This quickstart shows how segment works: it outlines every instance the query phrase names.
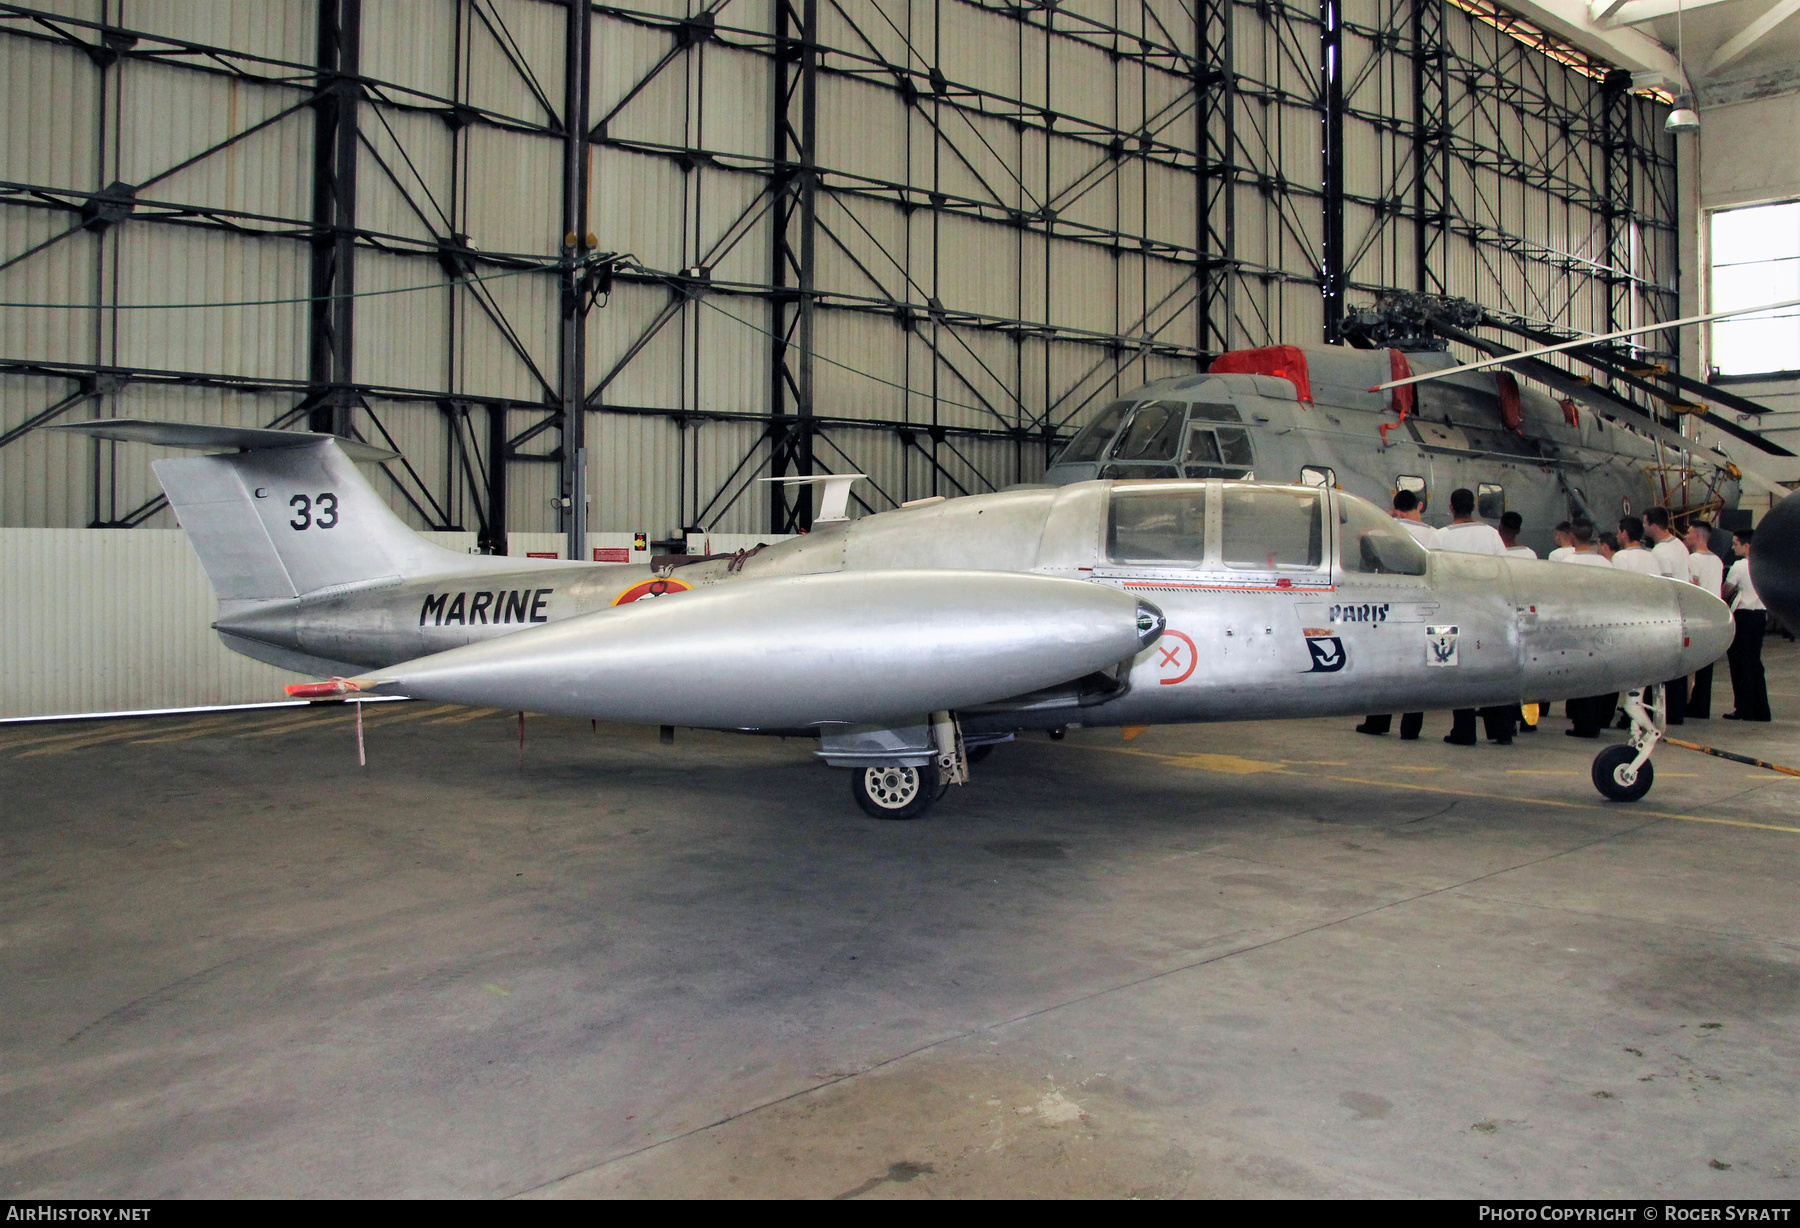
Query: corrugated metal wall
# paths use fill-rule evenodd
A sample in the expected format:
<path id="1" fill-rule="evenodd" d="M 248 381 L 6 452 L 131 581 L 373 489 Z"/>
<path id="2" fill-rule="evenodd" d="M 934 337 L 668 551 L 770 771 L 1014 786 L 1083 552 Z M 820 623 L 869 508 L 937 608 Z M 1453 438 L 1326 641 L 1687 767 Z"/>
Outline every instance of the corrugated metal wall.
<path id="1" fill-rule="evenodd" d="M 589 319 L 591 529 L 768 528 L 768 488 L 747 480 L 767 461 L 778 238 L 770 207 L 799 155 L 817 165 L 812 413 L 829 421 L 813 449 L 819 465 L 871 473 L 870 506 L 1033 479 L 1045 461 L 1044 426 L 1065 431 L 1119 389 L 1190 368 L 1205 348 L 1321 338 L 1327 257 L 1322 120 L 1335 73 L 1343 95 L 1343 275 L 1352 306 L 1384 287 L 1435 289 L 1577 328 L 1659 311 L 1675 276 L 1672 227 L 1609 239 L 1601 206 L 1622 191 L 1634 217 L 1673 217 L 1656 175 L 1609 186 L 1598 81 L 1504 33 L 1475 0 L 1353 0 L 1300 9 L 1236 0 L 1099 0 L 1029 9 L 963 0 L 868 0 L 818 5 L 815 148 L 781 153 L 776 133 L 798 104 L 777 99 L 776 0 L 669 1 L 593 12 L 589 231 L 640 266 Z M 75 22 L 0 18 L 8 100 L 0 131 L 1 235 L 0 301 L 71 306 L 0 313 L 0 433 L 83 389 L 49 363 L 182 373 L 185 383 L 91 388 L 70 415 L 153 414 L 216 422 L 292 422 L 307 393 L 315 120 L 308 66 L 320 58 L 319 0 L 244 5 L 75 0 L 58 8 Z M 542 0 L 362 0 L 354 359 L 363 433 L 393 438 L 408 458 L 381 481 L 415 525 L 472 528 L 481 514 L 482 403 L 499 402 L 511 438 L 545 422 L 557 398 L 560 258 L 565 7 Z M 0 448 L 0 525 L 171 524 L 147 472 L 153 449 L 33 435 Z M 560 529 L 552 432 L 521 442 L 507 479 L 507 527 L 523 533 Z M 1415 112 L 1422 12 L 1446 51 L 1445 131 Z M 1228 182 L 1230 251 L 1202 253 L 1200 203 L 1208 178 Z M 1418 180 L 1437 173 L 1446 209 L 1421 241 Z M 1632 101 L 1633 141 L 1666 153 L 1651 105 Z M 1206 107 L 1230 130 L 1223 159 L 1199 148 Z M 97 195 L 119 182 L 135 190 L 135 209 L 109 216 Z M 1210 56 L 1230 67 L 1230 83 L 1195 84 Z M 1321 49 L 1334 10 L 1343 30 L 1335 67 Z M 471 248 L 459 281 L 441 247 Z M 1221 275 L 1230 284 L 1210 309 L 1202 284 Z"/>

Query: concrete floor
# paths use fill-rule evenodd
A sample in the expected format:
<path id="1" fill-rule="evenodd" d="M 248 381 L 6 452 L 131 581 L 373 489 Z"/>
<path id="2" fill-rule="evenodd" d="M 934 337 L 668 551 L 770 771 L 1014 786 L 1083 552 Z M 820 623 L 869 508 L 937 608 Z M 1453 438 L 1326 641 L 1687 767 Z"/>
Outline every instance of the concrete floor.
<path id="1" fill-rule="evenodd" d="M 651 731 L 532 719 L 521 771 L 510 717 L 401 703 L 370 714 L 366 770 L 342 713 L 256 713 L 0 730 L 0 1196 L 499 1195 L 1790 1196 L 1800 1167 L 1799 781 L 1665 747 L 1654 792 L 1636 807 L 1604 804 L 1586 779 L 1594 744 L 1563 738 L 1561 719 L 1513 748 L 1442 746 L 1443 715 L 1419 744 L 1355 736 L 1348 720 L 1078 733 L 1003 747 L 923 822 L 877 823 L 852 807 L 846 774 L 815 767 L 804 744 L 685 732 L 668 748 Z M 1686 735 L 1792 764 L 1800 758 L 1800 651 L 1770 644 L 1776 724 L 1689 723 Z"/>

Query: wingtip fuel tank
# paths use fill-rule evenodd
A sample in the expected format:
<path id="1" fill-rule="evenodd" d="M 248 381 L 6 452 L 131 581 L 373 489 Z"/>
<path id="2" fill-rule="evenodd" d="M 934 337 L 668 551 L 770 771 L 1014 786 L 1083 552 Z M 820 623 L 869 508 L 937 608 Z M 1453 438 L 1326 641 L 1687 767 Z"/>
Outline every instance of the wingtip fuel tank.
<path id="1" fill-rule="evenodd" d="M 828 573 L 749 580 L 604 610 L 393 666 L 355 680 L 359 689 L 437 700 L 615 720 L 725 728 L 801 728 L 819 724 L 877 721 L 995 701 L 1069 681 L 1136 656 L 1163 634 L 1163 616 L 1158 608 L 1124 591 L 1074 580 L 1019 573 L 902 570 L 862 573 Z"/>

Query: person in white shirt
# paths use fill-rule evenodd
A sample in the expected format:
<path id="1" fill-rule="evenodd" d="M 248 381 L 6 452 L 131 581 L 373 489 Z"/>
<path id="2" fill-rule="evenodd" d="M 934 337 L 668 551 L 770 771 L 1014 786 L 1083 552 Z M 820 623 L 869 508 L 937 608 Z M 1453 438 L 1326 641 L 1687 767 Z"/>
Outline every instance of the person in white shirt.
<path id="1" fill-rule="evenodd" d="M 1688 569 L 1688 549 L 1670 529 L 1670 519 L 1667 509 L 1653 506 L 1644 513 L 1647 536 L 1653 544 L 1651 551 L 1663 576 L 1685 583 L 1690 581 Z M 1681 725 L 1685 720 L 1688 698 L 1688 677 L 1669 680 L 1665 685 L 1666 707 L 1666 724 Z"/>
<path id="2" fill-rule="evenodd" d="M 1686 532 L 1686 543 L 1689 549 L 1689 577 L 1691 582 L 1716 597 L 1722 597 L 1724 562 L 1708 548 L 1713 526 L 1704 521 L 1694 520 Z M 1708 720 L 1710 713 L 1710 696 L 1714 665 L 1710 663 L 1694 673 L 1685 715 Z"/>
<path id="3" fill-rule="evenodd" d="M 1419 498 L 1415 492 L 1401 489 L 1393 495 L 1391 517 L 1426 550 L 1438 549 L 1438 530 L 1422 522 Z M 1356 732 L 1381 737 L 1390 732 L 1393 714 L 1369 714 L 1362 723 L 1355 727 Z M 1402 713 L 1400 735 L 1402 740 L 1416 740 L 1421 732 L 1424 712 Z"/>
<path id="4" fill-rule="evenodd" d="M 1552 534 L 1555 546 L 1546 557 L 1550 561 L 1562 561 L 1574 552 L 1571 521 L 1564 521 L 1553 527 Z"/>
<path id="5" fill-rule="evenodd" d="M 1612 568 L 1612 563 L 1600 553 L 1594 525 L 1590 521 L 1580 520 L 1572 523 L 1569 536 L 1573 544 L 1569 554 L 1559 561 L 1570 564 Z"/>
<path id="6" fill-rule="evenodd" d="M 1635 516 L 1625 516 L 1619 521 L 1618 533 L 1623 547 L 1614 553 L 1611 561 L 1615 568 L 1647 575 L 1662 575 L 1663 571 L 1655 556 L 1643 544 L 1645 529 L 1643 520 Z"/>
<path id="7" fill-rule="evenodd" d="M 1665 508 L 1654 507 L 1647 510 L 1644 517 L 1648 538 L 1653 543 L 1652 552 L 1664 576 L 1684 582 L 1690 582 L 1687 560 L 1689 551 L 1678 535 L 1671 530 L 1669 515 Z"/>
<path id="8" fill-rule="evenodd" d="M 1403 490 L 1394 493 L 1391 516 L 1400 523 L 1401 527 L 1423 547 L 1428 550 L 1440 548 L 1440 531 L 1425 523 L 1422 518 L 1419 499 L 1415 491 Z"/>
<path id="9" fill-rule="evenodd" d="M 1725 579 L 1724 595 L 1731 603 L 1736 633 L 1727 655 L 1734 696 L 1734 711 L 1723 714 L 1724 719 L 1764 722 L 1771 720 L 1761 649 L 1767 622 L 1766 609 L 1755 589 L 1749 573 L 1748 558 L 1754 535 L 1752 530 L 1744 529 L 1734 533 L 1733 552 L 1736 557 Z"/>
<path id="10" fill-rule="evenodd" d="M 1493 526 L 1475 518 L 1476 502 L 1474 493 L 1465 487 L 1451 492 L 1450 503 L 1453 519 L 1451 524 L 1439 530 L 1439 549 L 1445 551 L 1500 556 L 1506 556 L 1505 543 Z M 1514 716 L 1518 710 L 1516 705 L 1484 708 L 1480 710 L 1488 739 L 1502 745 L 1511 745 L 1514 737 Z M 1474 709 L 1455 709 L 1452 731 L 1443 741 L 1453 745 L 1474 745 L 1477 741 Z"/>
<path id="11" fill-rule="evenodd" d="M 1446 551 L 1501 556 L 1506 555 L 1506 547 L 1495 527 L 1474 518 L 1475 498 L 1473 491 L 1460 487 L 1451 494 L 1452 523 L 1438 531 L 1439 549 Z"/>
<path id="12" fill-rule="evenodd" d="M 1518 512 L 1508 511 L 1501 518 L 1498 530 L 1508 556 L 1537 559 L 1538 555 L 1532 548 L 1519 544 L 1517 539 L 1523 525 L 1522 517 Z"/>

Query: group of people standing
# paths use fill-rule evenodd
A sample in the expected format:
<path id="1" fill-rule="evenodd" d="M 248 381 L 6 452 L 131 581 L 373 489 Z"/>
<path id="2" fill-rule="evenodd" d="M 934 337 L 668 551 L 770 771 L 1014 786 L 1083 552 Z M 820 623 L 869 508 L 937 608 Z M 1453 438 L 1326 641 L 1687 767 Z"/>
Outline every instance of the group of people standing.
<path id="1" fill-rule="evenodd" d="M 1748 528 L 1734 532 L 1730 567 L 1712 549 L 1713 525 L 1696 519 L 1681 535 L 1673 531 L 1668 510 L 1656 506 L 1642 516 L 1624 515 L 1615 532 L 1601 533 L 1591 521 L 1580 519 L 1556 525 L 1550 561 L 1574 565 L 1617 568 L 1694 584 L 1730 603 L 1737 633 L 1727 655 L 1735 706 L 1723 719 L 1764 722 L 1771 719 L 1761 654 L 1768 616 L 1749 576 L 1748 557 L 1754 532 Z M 1524 523 L 1517 512 L 1504 513 L 1497 528 L 1475 517 L 1475 493 L 1461 487 L 1450 494 L 1452 523 L 1439 529 L 1424 523 L 1418 494 L 1405 490 L 1395 493 L 1391 515 L 1426 549 L 1535 558 L 1536 552 L 1516 541 Z M 1475 745 L 1478 715 L 1490 741 L 1510 745 L 1516 732 L 1536 732 L 1517 705 L 1454 711 L 1452 731 L 1443 741 L 1455 745 Z M 1669 725 L 1710 717 L 1713 667 L 1711 663 L 1693 675 L 1664 682 Z M 1567 736 L 1594 738 L 1615 717 L 1617 694 L 1571 699 L 1566 704 L 1572 724 Z M 1401 739 L 1415 740 L 1422 730 L 1423 713 L 1406 713 L 1401 718 Z M 1372 715 L 1355 729 L 1378 736 L 1390 730 L 1392 715 Z"/>

